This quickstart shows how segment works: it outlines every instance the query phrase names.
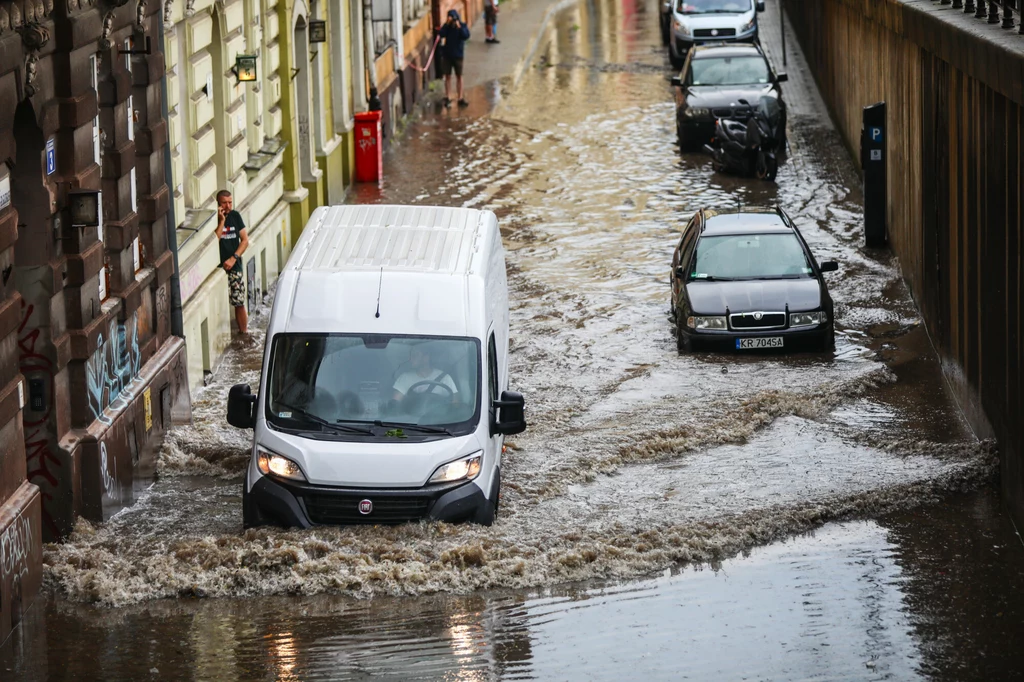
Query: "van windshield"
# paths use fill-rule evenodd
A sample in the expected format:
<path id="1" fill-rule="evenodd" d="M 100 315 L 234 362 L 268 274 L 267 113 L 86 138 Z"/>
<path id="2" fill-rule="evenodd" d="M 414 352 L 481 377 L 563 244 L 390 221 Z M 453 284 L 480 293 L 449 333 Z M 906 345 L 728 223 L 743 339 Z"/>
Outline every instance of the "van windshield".
<path id="1" fill-rule="evenodd" d="M 477 339 L 420 336 L 328 334 L 279 334 L 274 339 L 270 356 L 266 409 L 268 422 L 276 426 L 290 430 L 322 431 L 354 425 L 380 423 L 391 428 L 407 427 L 409 436 L 434 431 L 455 435 L 471 432 L 476 425 L 479 413 L 480 347 Z"/>
<path id="2" fill-rule="evenodd" d="M 684 15 L 703 14 L 734 13 L 742 13 L 752 10 L 752 0 L 681 0 L 678 4 L 678 11 Z"/>

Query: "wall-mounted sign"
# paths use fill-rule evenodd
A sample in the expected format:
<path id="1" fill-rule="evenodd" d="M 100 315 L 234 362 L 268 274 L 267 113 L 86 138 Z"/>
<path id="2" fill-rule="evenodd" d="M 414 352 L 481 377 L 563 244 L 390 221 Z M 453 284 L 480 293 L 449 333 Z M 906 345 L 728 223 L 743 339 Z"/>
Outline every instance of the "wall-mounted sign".
<path id="1" fill-rule="evenodd" d="M 56 170 L 55 147 L 55 138 L 51 138 L 46 141 L 45 151 L 46 149 L 46 171 L 47 175 L 52 175 Z"/>
<path id="2" fill-rule="evenodd" d="M 151 431 L 153 422 L 152 417 L 151 389 L 147 387 L 143 394 L 145 431 Z"/>
<path id="3" fill-rule="evenodd" d="M 311 44 L 322 43 L 326 42 L 327 38 L 326 31 L 326 22 L 323 20 L 311 20 L 308 25 L 309 31 L 309 41 Z"/>
<path id="4" fill-rule="evenodd" d="M 5 171 L 0 178 L 0 209 L 5 208 L 11 204 L 11 194 L 10 177 Z"/>
<path id="5" fill-rule="evenodd" d="M 257 59 L 256 55 L 237 55 L 234 69 L 233 70 L 238 82 L 252 82 L 257 80 Z"/>

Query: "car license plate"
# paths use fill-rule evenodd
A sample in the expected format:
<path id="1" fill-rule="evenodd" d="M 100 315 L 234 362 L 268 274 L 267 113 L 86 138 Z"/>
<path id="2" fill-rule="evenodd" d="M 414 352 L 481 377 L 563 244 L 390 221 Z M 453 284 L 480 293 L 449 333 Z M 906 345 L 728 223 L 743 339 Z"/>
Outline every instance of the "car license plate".
<path id="1" fill-rule="evenodd" d="M 736 349 L 743 349 L 783 348 L 783 337 L 754 337 L 750 338 L 736 338 Z"/>

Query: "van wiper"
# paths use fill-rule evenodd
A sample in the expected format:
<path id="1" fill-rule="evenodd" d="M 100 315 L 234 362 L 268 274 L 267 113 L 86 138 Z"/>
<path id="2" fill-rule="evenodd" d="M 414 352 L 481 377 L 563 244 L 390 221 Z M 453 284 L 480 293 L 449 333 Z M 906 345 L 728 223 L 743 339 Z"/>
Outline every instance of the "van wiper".
<path id="1" fill-rule="evenodd" d="M 699 277 L 692 277 L 689 281 L 693 282 L 706 281 L 736 281 L 736 278 L 728 277 L 721 277 L 710 275 Z"/>
<path id="2" fill-rule="evenodd" d="M 447 428 L 424 425 L 412 423 L 390 422 L 384 422 L 376 419 L 373 423 L 377 426 L 387 428 L 414 429 L 422 432 L 429 433 L 446 434 L 444 435 L 455 436 Z"/>
<path id="3" fill-rule="evenodd" d="M 368 428 L 361 428 L 353 426 L 348 426 L 327 420 L 295 406 L 281 402 L 276 402 L 277 406 L 292 410 L 292 412 L 300 415 L 307 420 L 333 430 L 368 435 L 372 435 L 372 431 Z"/>

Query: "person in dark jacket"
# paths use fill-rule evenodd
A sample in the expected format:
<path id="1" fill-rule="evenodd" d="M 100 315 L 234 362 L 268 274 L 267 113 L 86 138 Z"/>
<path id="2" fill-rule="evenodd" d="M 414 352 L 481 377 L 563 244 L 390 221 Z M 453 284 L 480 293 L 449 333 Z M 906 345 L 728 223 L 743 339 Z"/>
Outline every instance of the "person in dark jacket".
<path id="1" fill-rule="evenodd" d="M 451 106 L 451 74 L 455 73 L 457 84 L 458 103 L 460 107 L 469 106 L 464 97 L 463 86 L 463 69 L 464 47 L 465 42 L 470 36 L 469 28 L 461 20 L 458 12 L 453 9 L 448 12 L 446 23 L 439 30 L 440 43 L 442 60 L 442 71 L 445 81 L 445 96 L 443 101 L 446 108 Z"/>

